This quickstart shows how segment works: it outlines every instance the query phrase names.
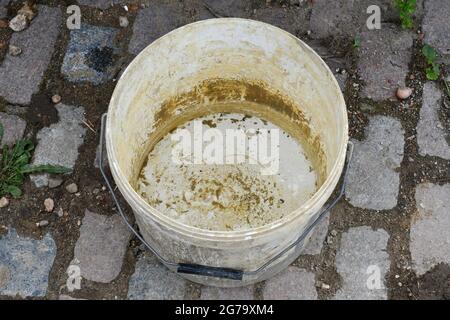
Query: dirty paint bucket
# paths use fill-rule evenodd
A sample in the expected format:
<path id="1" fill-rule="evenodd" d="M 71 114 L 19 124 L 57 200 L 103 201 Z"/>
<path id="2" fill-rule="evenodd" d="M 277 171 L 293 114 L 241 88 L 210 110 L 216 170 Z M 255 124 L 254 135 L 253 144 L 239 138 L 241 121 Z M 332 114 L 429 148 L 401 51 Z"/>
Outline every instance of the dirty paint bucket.
<path id="1" fill-rule="evenodd" d="M 244 19 L 227 18 L 205 20 L 179 28 L 152 43 L 135 58 L 123 74 L 114 91 L 104 123 L 104 135 L 109 165 L 115 182 L 121 193 L 133 210 L 141 234 L 134 232 L 158 257 L 167 267 L 192 281 L 208 285 L 229 287 L 246 285 L 267 279 L 285 268 L 298 257 L 305 245 L 313 227 L 342 194 L 342 189 L 334 201 L 328 200 L 340 179 L 346 160 L 348 137 L 347 113 L 342 93 L 332 73 L 320 57 L 307 45 L 287 32 L 268 24 Z M 269 118 L 274 114 L 300 138 L 317 172 L 317 188 L 313 195 L 297 208 L 268 224 L 244 230 L 206 230 L 184 224 L 164 214 L 148 203 L 135 191 L 139 174 L 152 147 L 174 128 L 174 118 L 188 121 L 213 111 L 220 112 L 220 105 L 245 101 L 266 106 L 254 112 L 256 116 Z"/>

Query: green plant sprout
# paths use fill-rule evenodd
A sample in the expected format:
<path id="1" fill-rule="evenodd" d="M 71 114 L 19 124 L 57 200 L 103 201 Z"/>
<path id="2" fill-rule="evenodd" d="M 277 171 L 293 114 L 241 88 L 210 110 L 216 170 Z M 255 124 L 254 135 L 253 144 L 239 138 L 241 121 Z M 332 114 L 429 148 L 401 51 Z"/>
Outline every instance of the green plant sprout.
<path id="1" fill-rule="evenodd" d="M 15 198 L 21 197 L 22 193 L 21 187 L 27 174 L 36 173 L 47 173 L 58 174 L 67 173 L 71 171 L 70 169 L 62 166 L 44 165 L 30 165 L 31 154 L 34 149 L 34 145 L 32 141 L 28 139 L 19 139 L 12 148 L 5 144 L 2 148 L 2 152 L 0 156 L 0 197 L 9 194 Z M 2 140 L 4 133 L 4 127 L 0 122 L 0 141 Z"/>
<path id="2" fill-rule="evenodd" d="M 361 45 L 361 40 L 358 36 L 354 38 L 353 47 L 355 48 L 359 48 Z"/>
<path id="3" fill-rule="evenodd" d="M 440 67 L 438 63 L 436 62 L 439 56 L 438 55 L 437 51 L 432 47 L 427 44 L 425 44 L 422 49 L 422 54 L 425 56 L 427 63 L 428 66 L 426 70 L 426 75 L 427 79 L 432 80 L 436 80 L 439 78 L 440 74 Z"/>
<path id="4" fill-rule="evenodd" d="M 450 97 L 450 89 L 448 85 L 446 80 L 444 79 L 443 81 L 446 88 L 446 92 L 449 99 Z"/>
<path id="5" fill-rule="evenodd" d="M 416 7 L 416 0 L 394 0 L 395 7 L 399 10 L 399 14 L 401 23 L 403 28 L 407 29 L 411 29 L 414 25 L 413 19 L 412 17 L 415 11 Z"/>

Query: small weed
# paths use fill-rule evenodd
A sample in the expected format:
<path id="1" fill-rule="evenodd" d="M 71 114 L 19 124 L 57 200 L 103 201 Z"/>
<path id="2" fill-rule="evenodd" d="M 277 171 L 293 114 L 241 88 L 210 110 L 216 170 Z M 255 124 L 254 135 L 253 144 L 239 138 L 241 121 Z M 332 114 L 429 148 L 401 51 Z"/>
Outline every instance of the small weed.
<path id="1" fill-rule="evenodd" d="M 450 89 L 448 85 L 446 80 L 444 79 L 443 81 L 446 88 L 446 92 L 449 99 L 450 99 Z"/>
<path id="2" fill-rule="evenodd" d="M 416 0 L 394 0 L 395 7 L 399 10 L 399 14 L 401 22 L 403 28 L 407 29 L 411 29 L 414 25 L 413 19 L 412 16 L 414 14 L 416 7 Z"/>
<path id="3" fill-rule="evenodd" d="M 359 37 L 355 37 L 354 41 L 353 42 L 353 47 L 355 48 L 359 48 L 361 45 L 361 41 Z"/>
<path id="4" fill-rule="evenodd" d="M 436 62 L 438 58 L 438 54 L 436 50 L 432 47 L 427 44 L 425 44 L 422 49 L 422 54 L 425 56 L 427 63 L 428 66 L 426 70 L 426 75 L 427 79 L 432 80 L 436 80 L 439 78 L 440 74 L 440 67 L 438 63 Z"/>
<path id="5" fill-rule="evenodd" d="M 34 166 L 29 164 L 32 155 L 31 154 L 34 149 L 34 144 L 29 139 L 20 139 L 11 149 L 7 145 L 3 145 L 0 157 L 0 197 L 9 194 L 15 198 L 20 197 L 22 194 L 21 187 L 27 174 L 36 173 L 52 173 L 57 174 L 70 172 L 71 170 L 65 167 L 48 165 L 36 165 Z M 3 126 L 0 122 L 0 141 L 2 140 L 4 132 Z"/>

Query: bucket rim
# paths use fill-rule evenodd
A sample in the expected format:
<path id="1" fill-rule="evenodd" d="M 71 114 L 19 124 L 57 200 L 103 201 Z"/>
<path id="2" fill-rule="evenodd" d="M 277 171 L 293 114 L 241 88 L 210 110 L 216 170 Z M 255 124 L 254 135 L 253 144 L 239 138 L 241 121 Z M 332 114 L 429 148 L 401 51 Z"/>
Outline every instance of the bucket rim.
<path id="1" fill-rule="evenodd" d="M 242 18 L 228 18 L 212 18 L 187 24 L 171 31 L 152 42 L 140 52 L 130 63 L 122 74 L 113 92 L 108 108 L 108 116 L 115 103 L 116 97 L 123 86 L 127 86 L 122 79 L 130 70 L 144 58 L 145 52 L 150 50 L 159 43 L 174 34 L 181 33 L 190 28 L 201 25 L 207 26 L 211 24 L 230 22 L 244 24 L 251 24 L 267 28 L 284 36 L 289 37 L 297 42 L 306 51 L 316 58 L 329 77 L 338 94 L 336 105 L 344 108 L 343 117 L 343 127 L 340 146 L 337 154 L 337 158 L 325 180 L 320 187 L 304 204 L 279 219 L 265 225 L 250 229 L 229 231 L 207 230 L 187 225 L 169 217 L 150 205 L 133 188 L 116 161 L 110 161 L 116 158 L 113 141 L 110 134 L 112 126 L 112 118 L 107 116 L 105 131 L 105 138 L 108 161 L 112 175 L 117 186 L 123 196 L 136 214 L 135 210 L 161 225 L 183 235 L 200 240 L 216 242 L 228 242 L 257 239 L 274 233 L 297 219 L 305 218 L 310 219 L 326 202 L 334 190 L 340 178 L 345 162 L 348 139 L 348 120 L 346 104 L 338 83 L 334 75 L 328 66 L 318 54 L 305 42 L 285 30 L 265 22 Z"/>

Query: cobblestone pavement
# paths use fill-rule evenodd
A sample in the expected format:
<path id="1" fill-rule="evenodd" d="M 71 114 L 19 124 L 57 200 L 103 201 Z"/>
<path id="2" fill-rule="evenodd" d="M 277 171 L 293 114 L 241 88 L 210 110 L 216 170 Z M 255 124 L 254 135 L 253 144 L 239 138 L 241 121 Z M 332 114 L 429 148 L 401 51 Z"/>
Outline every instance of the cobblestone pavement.
<path id="1" fill-rule="evenodd" d="M 81 7 L 81 29 L 71 31 L 65 26 L 69 15 L 66 6 L 55 0 L 34 1 L 37 14 L 23 31 L 15 32 L 8 27 L 24 1 L 0 0 L 0 120 L 6 132 L 1 143 L 11 145 L 22 137 L 30 137 L 37 143 L 33 164 L 49 163 L 71 167 L 74 172 L 62 176 L 34 175 L 25 183 L 23 196 L 19 199 L 8 198 L 9 204 L 0 209 L 0 299 L 44 298 L 49 299 L 380 299 L 414 299 L 427 298 L 450 299 L 450 94 L 444 83 L 445 78 L 450 82 L 450 23 L 450 0 L 418 0 L 413 29 L 403 29 L 391 0 L 357 1 L 295 0 L 287 1 L 153 0 L 149 1 L 91 0 L 66 1 Z M 99 137 L 100 115 L 105 112 L 120 72 L 148 44 L 173 29 L 194 21 L 221 16 L 250 18 L 271 23 L 292 33 L 312 46 L 324 59 L 336 75 L 347 102 L 351 138 L 355 145 L 353 165 L 350 169 L 346 195 L 314 232 L 304 253 L 287 269 L 270 280 L 243 288 L 221 289 L 193 284 L 168 271 L 133 237 L 120 220 L 95 164 Z M 425 78 L 426 61 L 420 52 L 424 44 L 429 44 L 440 52 L 442 77 L 434 82 Z M 381 30 L 367 30 L 367 7 L 374 4 L 381 8 Z M 412 88 L 411 96 L 403 100 L 396 98 L 396 89 L 404 86 Z M 47 197 L 53 199 L 54 208 L 44 209 L 44 201 Z"/>

